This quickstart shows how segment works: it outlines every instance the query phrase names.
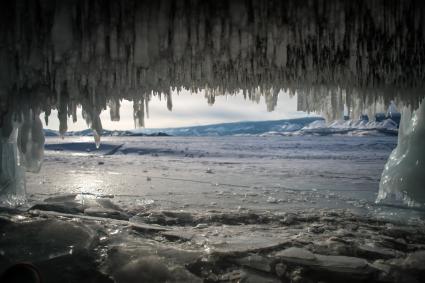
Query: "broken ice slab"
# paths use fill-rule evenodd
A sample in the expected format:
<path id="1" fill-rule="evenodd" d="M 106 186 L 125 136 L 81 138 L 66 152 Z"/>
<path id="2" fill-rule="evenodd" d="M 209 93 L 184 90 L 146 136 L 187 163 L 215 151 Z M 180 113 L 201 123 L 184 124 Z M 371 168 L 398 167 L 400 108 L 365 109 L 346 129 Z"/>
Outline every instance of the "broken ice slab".
<path id="1" fill-rule="evenodd" d="M 139 282 L 178 282 L 199 283 L 203 282 L 203 280 L 190 273 L 184 268 L 180 266 L 169 268 L 166 263 L 166 260 L 157 256 L 144 256 L 146 257 L 137 258 L 122 265 L 113 272 L 113 277 L 116 283 Z"/>
<path id="2" fill-rule="evenodd" d="M 272 275 L 262 272 L 257 272 L 257 271 L 245 268 L 241 268 L 224 274 L 218 277 L 218 282 L 234 282 L 255 283 L 259 283 L 257 282 L 266 283 L 280 283 L 281 281 L 280 279 Z"/>
<path id="3" fill-rule="evenodd" d="M 71 282 L 88 283 L 113 283 L 113 281 L 110 277 L 99 270 L 99 264 L 96 257 L 96 254 L 87 250 L 75 251 L 73 253 L 37 262 L 34 263 L 42 275 L 43 283 Z"/>
<path id="4" fill-rule="evenodd" d="M 12 223 L 0 226 L 0 248 L 2 256 L 6 258 L 11 262 L 24 261 L 32 262 L 46 260 L 65 255 L 74 253 L 75 251 L 88 249 L 93 246 L 97 237 L 96 232 L 87 226 L 81 223 L 56 220 L 48 219 L 50 220 L 39 220 L 20 223 Z"/>
<path id="5" fill-rule="evenodd" d="M 124 212 L 109 208 L 99 207 L 90 207 L 85 209 L 84 210 L 84 214 L 91 216 L 107 218 L 122 220 L 129 220 L 129 215 Z"/>
<path id="6" fill-rule="evenodd" d="M 126 240 L 126 245 L 120 245 L 111 247 L 108 251 L 107 259 L 103 264 L 103 269 L 117 281 L 125 283 L 130 282 L 202 282 L 202 280 L 183 267 L 186 265 L 192 263 L 199 259 L 201 255 L 200 252 L 180 249 L 177 245 L 173 246 L 143 238 L 128 237 Z"/>
<path id="7" fill-rule="evenodd" d="M 333 276 L 341 276 L 341 279 L 348 275 L 348 276 L 356 278 L 368 278 L 376 271 L 365 259 L 353 257 L 341 256 L 331 256 L 315 254 L 303 248 L 291 247 L 277 253 L 273 256 L 290 265 L 302 266 L 311 270 L 324 273 L 328 272 L 333 274 Z"/>
<path id="8" fill-rule="evenodd" d="M 252 269 L 264 272 L 268 272 L 268 273 L 272 272 L 272 271 L 274 264 L 274 259 L 264 256 L 257 254 L 253 253 L 239 258 L 230 258 L 229 260 L 238 264 L 239 265 L 251 268 Z"/>
<path id="9" fill-rule="evenodd" d="M 263 226 L 249 225 L 238 225 L 232 226 L 222 225 L 212 225 L 203 229 L 199 229 L 192 227 L 175 227 L 171 230 L 159 233 L 171 241 L 177 241 L 186 242 L 188 245 L 202 249 L 206 254 L 216 256 L 237 256 L 255 252 L 265 252 L 280 248 L 291 242 L 291 234 L 285 232 L 279 229 L 275 230 L 267 228 Z"/>

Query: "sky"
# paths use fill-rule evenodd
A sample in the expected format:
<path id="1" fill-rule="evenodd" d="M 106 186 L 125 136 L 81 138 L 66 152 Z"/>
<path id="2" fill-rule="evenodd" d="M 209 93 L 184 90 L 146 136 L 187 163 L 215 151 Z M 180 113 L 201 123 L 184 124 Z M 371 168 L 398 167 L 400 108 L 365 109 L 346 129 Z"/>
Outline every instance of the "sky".
<path id="1" fill-rule="evenodd" d="M 259 103 L 243 99 L 245 98 L 241 95 L 227 96 L 217 96 L 214 105 L 210 106 L 202 93 L 191 94 L 189 91 L 182 91 L 178 93 L 172 93 L 173 105 L 172 111 L 168 111 L 165 99 L 159 101 L 158 97 L 153 97 L 149 104 L 149 118 L 145 118 L 145 128 L 158 128 L 181 127 L 204 125 L 229 122 L 250 121 L 275 120 L 296 118 L 308 116 L 306 112 L 296 111 L 297 105 L 297 100 L 296 96 L 291 98 L 288 94 L 282 91 L 280 92 L 277 106 L 273 112 L 268 112 L 263 97 Z M 133 106 L 131 101 L 122 100 L 121 104 L 120 113 L 121 118 L 119 122 L 110 121 L 109 109 L 102 111 L 100 116 L 102 123 L 104 129 L 113 130 L 129 130 L 135 128 L 133 118 Z M 68 119 L 68 131 L 74 131 L 82 130 L 88 128 L 84 120 L 81 115 L 81 107 L 77 112 L 77 122 L 73 123 L 71 118 Z M 44 122 L 44 113 L 41 115 L 44 127 L 55 130 L 59 130 L 59 123 L 56 110 L 52 110 L 47 127 Z"/>

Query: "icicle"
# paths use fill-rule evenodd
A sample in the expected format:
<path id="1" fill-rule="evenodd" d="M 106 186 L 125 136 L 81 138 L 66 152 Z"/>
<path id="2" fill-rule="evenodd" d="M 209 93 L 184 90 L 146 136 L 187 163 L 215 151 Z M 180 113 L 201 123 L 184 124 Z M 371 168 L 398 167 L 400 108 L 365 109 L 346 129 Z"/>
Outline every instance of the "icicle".
<path id="1" fill-rule="evenodd" d="M 146 68 L 149 66 L 149 52 L 148 43 L 149 45 L 148 36 L 148 11 L 147 6 L 143 5 L 137 12 L 135 16 L 135 32 L 134 55 L 134 65 Z"/>
<path id="2" fill-rule="evenodd" d="M 172 108 L 173 106 L 171 92 L 167 92 L 166 97 L 167 105 L 167 109 L 170 111 L 172 111 Z"/>
<path id="3" fill-rule="evenodd" d="M 111 99 L 109 103 L 110 113 L 110 117 L 111 121 L 119 121 L 120 119 L 120 101 L 117 99 Z"/>
<path id="4" fill-rule="evenodd" d="M 179 61 L 183 56 L 185 52 L 188 41 L 187 21 L 184 13 L 185 7 L 182 5 L 184 2 L 177 1 L 176 14 L 174 18 L 174 25 L 173 29 L 174 33 L 173 42 L 173 48 L 174 62 Z"/>
<path id="5" fill-rule="evenodd" d="M 64 54 L 71 50 L 74 41 L 73 37 L 72 16 L 72 4 L 71 6 L 72 1 L 56 1 L 56 9 L 55 9 L 53 26 L 51 34 L 53 49 L 54 47 L 54 58 L 55 62 L 60 62 Z"/>
<path id="6" fill-rule="evenodd" d="M 144 108 L 144 98 L 141 98 L 143 99 L 136 101 L 135 99 L 133 102 L 133 114 L 134 124 L 135 128 L 142 127 L 144 127 L 144 113 L 145 115 Z"/>

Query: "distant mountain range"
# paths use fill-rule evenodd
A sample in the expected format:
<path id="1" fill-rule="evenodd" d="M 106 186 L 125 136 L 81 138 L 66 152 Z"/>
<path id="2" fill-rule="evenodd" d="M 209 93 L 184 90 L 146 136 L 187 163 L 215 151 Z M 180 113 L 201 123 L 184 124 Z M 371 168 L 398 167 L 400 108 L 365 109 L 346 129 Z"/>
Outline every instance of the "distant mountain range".
<path id="1" fill-rule="evenodd" d="M 218 136 L 241 135 L 259 135 L 268 132 L 290 132 L 299 130 L 315 121 L 322 120 L 324 118 L 316 117 L 307 117 L 305 118 L 280 120 L 266 121 L 252 121 L 216 124 L 199 126 L 168 128 L 137 129 L 133 130 L 120 131 L 116 130 L 103 130 L 102 136 Z M 66 133 L 65 136 L 92 136 L 93 134 L 91 129 L 87 129 L 80 131 L 71 131 Z M 45 136 L 59 136 L 59 132 L 51 129 L 44 129 Z"/>
<path id="2" fill-rule="evenodd" d="M 361 135 L 372 134 L 397 135 L 398 131 L 396 123 L 390 119 L 385 120 L 381 122 L 353 121 L 338 121 L 327 125 L 325 121 L 322 117 L 305 117 L 304 118 L 268 121 L 253 121 L 226 123 L 198 126 L 171 128 L 139 129 L 122 131 L 114 130 L 103 130 L 102 136 L 238 136 L 249 135 L 268 136 L 279 135 L 283 136 L 300 135 L 331 135 L 340 134 Z M 92 129 L 85 129 L 87 130 L 66 132 L 65 136 L 93 136 Z M 49 129 L 44 129 L 45 136 L 59 136 L 59 132 Z"/>
<path id="3" fill-rule="evenodd" d="M 102 136 L 170 136 L 170 135 L 163 132 L 145 133 L 139 132 L 135 132 L 130 130 L 128 131 L 111 130 L 107 130 L 103 129 Z M 90 129 L 84 129 L 86 130 L 78 131 L 69 131 L 65 133 L 65 136 L 93 136 L 93 131 Z M 44 129 L 44 135 L 47 137 L 57 137 L 61 134 L 57 131 L 49 129 Z"/>

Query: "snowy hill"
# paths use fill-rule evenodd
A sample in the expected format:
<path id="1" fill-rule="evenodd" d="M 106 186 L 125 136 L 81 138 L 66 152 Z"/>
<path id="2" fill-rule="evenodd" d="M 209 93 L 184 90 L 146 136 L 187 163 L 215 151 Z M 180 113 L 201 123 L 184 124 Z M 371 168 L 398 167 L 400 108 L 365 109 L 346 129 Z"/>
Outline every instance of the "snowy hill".
<path id="1" fill-rule="evenodd" d="M 396 123 L 389 119 L 379 122 L 351 121 L 337 121 L 330 124 L 326 124 L 325 119 L 318 117 L 306 117 L 304 118 L 268 121 L 251 121 L 215 124 L 200 126 L 169 128 L 139 129 L 123 131 L 116 131 L 104 130 L 102 136 L 239 136 L 249 135 L 260 136 L 267 136 L 280 135 L 284 136 L 301 135 L 336 135 L 334 134 L 363 135 L 379 134 L 388 135 L 397 135 L 398 132 Z M 82 131 L 67 132 L 65 136 L 93 136 L 92 130 L 87 129 Z M 45 136 L 59 136 L 58 132 L 53 130 L 45 129 Z"/>

